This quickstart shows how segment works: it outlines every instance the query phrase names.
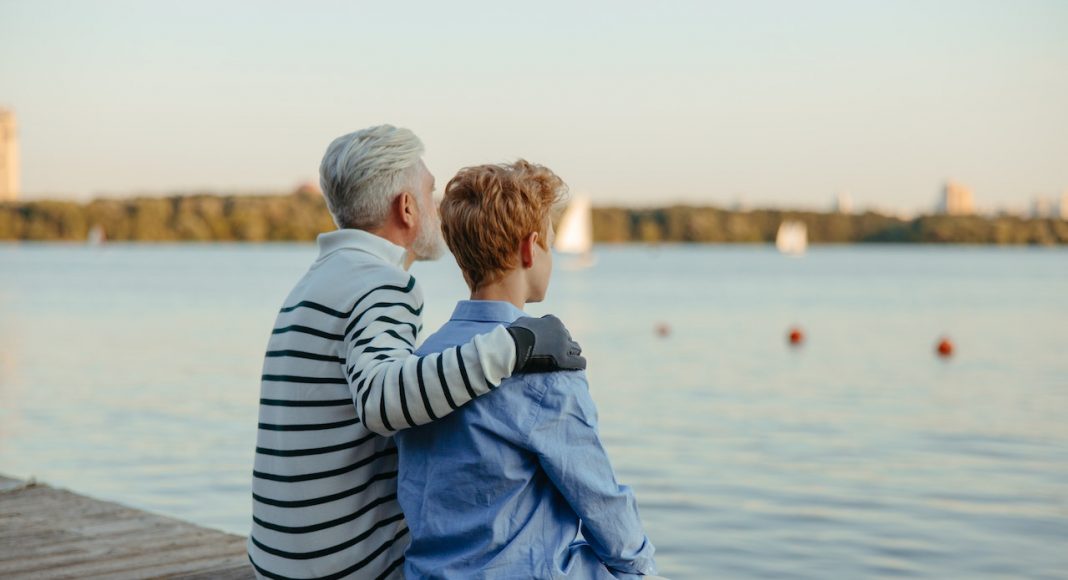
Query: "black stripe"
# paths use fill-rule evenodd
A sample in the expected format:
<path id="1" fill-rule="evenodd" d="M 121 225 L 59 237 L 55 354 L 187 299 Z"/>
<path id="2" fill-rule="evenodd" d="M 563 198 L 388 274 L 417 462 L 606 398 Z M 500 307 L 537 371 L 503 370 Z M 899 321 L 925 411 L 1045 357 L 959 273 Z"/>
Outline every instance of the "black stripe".
<path id="1" fill-rule="evenodd" d="M 410 276 L 406 287 L 390 286 L 389 285 L 377 287 L 369 291 L 356 301 L 352 307 L 348 312 L 341 312 L 312 301 L 304 300 L 292 306 L 283 307 L 280 312 L 287 313 L 302 307 L 313 309 L 340 318 L 348 318 L 353 313 L 360 302 L 369 295 L 380 290 L 399 290 L 408 293 L 414 287 L 415 281 L 414 277 Z"/>
<path id="2" fill-rule="evenodd" d="M 367 307 L 348 324 L 346 328 L 346 335 L 359 325 L 360 320 L 369 312 L 374 309 L 390 307 L 401 307 L 417 317 L 421 315 L 424 305 L 415 307 L 403 302 L 379 302 Z"/>
<path id="3" fill-rule="evenodd" d="M 258 401 L 261 405 L 291 407 L 321 407 L 349 405 L 353 403 L 352 399 L 310 400 L 298 400 L 268 399 L 262 398 Z"/>
<path id="4" fill-rule="evenodd" d="M 391 517 L 380 520 L 368 529 L 351 539 L 336 545 L 326 548 L 309 552 L 290 552 L 267 546 L 257 540 L 254 535 L 250 535 L 251 542 L 266 553 L 293 560 L 309 560 L 324 557 L 352 547 L 368 538 L 377 530 L 390 524 L 403 520 L 404 515 L 399 513 Z"/>
<path id="5" fill-rule="evenodd" d="M 366 415 L 367 411 L 367 405 L 371 389 L 369 388 L 365 388 L 367 381 L 369 377 L 362 377 L 357 385 L 357 395 L 362 391 L 362 395 L 360 402 L 361 407 Z"/>
<path id="6" fill-rule="evenodd" d="M 388 419 L 385 400 L 387 391 L 386 386 L 386 380 L 388 377 L 387 369 L 383 369 L 380 375 L 382 385 L 380 395 L 380 417 L 384 427 L 388 431 L 393 431 L 395 430 Z M 373 378 L 371 383 L 373 386 Z M 367 392 L 371 392 L 369 388 Z"/>
<path id="7" fill-rule="evenodd" d="M 280 328 L 277 328 L 272 331 L 272 334 L 281 334 L 289 332 L 298 332 L 302 333 L 339 341 L 344 339 L 344 335 L 330 333 L 313 328 L 301 325 L 292 325 Z"/>
<path id="8" fill-rule="evenodd" d="M 300 508 L 329 503 L 355 495 L 364 491 L 376 482 L 392 479 L 397 477 L 398 473 L 397 470 L 375 474 L 365 482 L 348 490 L 325 496 L 303 500 L 279 500 L 258 495 L 253 492 L 253 499 L 258 502 L 268 505 L 284 508 Z"/>
<path id="9" fill-rule="evenodd" d="M 388 329 L 375 336 L 361 339 L 352 344 L 353 348 L 360 347 L 373 341 L 383 334 L 387 334 L 392 336 L 405 343 L 411 349 L 413 346 L 412 342 L 401 336 L 392 329 Z"/>
<path id="10" fill-rule="evenodd" d="M 397 453 L 396 447 L 392 447 L 373 454 L 345 467 L 319 472 L 295 475 L 283 475 L 273 474 L 257 471 L 253 471 L 254 478 L 291 483 L 296 482 L 307 481 L 326 478 L 348 473 L 386 456 L 393 455 Z"/>
<path id="11" fill-rule="evenodd" d="M 295 350 L 276 350 L 267 352 L 265 357 L 291 357 L 300 358 L 330 362 L 335 362 L 344 364 L 344 359 L 330 355 L 325 355 Z"/>
<path id="12" fill-rule="evenodd" d="M 256 447 L 256 452 L 261 454 L 275 456 L 284 457 L 307 456 L 334 452 L 357 447 L 377 436 L 373 433 L 359 439 L 336 445 L 314 448 L 285 450 L 260 447 Z"/>
<path id="13" fill-rule="evenodd" d="M 371 321 L 368 325 L 356 331 L 349 336 L 349 340 L 355 340 L 360 336 L 376 322 L 384 322 L 400 326 L 407 326 L 411 328 L 414 336 L 415 336 L 419 333 L 415 324 L 406 322 L 400 321 L 388 316 L 381 316 Z"/>
<path id="14" fill-rule="evenodd" d="M 293 534 L 300 534 L 318 531 L 326 529 L 350 522 L 358 518 L 377 506 L 396 500 L 397 496 L 395 492 L 377 499 L 369 503 L 350 515 L 317 524 L 305 526 L 284 526 L 264 521 L 254 516 L 253 518 L 254 522 L 262 527 L 276 531 Z"/>
<path id="15" fill-rule="evenodd" d="M 313 309 L 330 315 L 339 318 L 348 318 L 348 314 L 311 301 L 304 300 L 295 305 L 284 307 L 279 312 L 286 313 L 302 307 Z"/>
<path id="16" fill-rule="evenodd" d="M 287 382 L 313 384 L 339 384 L 344 385 L 348 383 L 344 377 L 307 377 L 291 375 L 282 375 L 264 374 L 261 378 L 262 381 L 275 382 Z"/>
<path id="17" fill-rule="evenodd" d="M 330 575 L 315 578 L 314 580 L 337 580 L 353 573 L 365 566 L 391 547 L 391 546 L 410 532 L 406 526 L 392 538 L 362 560 L 350 567 Z M 257 565 L 250 555 L 249 559 L 254 568 L 263 576 L 276 580 L 304 580 L 284 576 L 270 572 Z M 254 538 L 252 542 L 256 542 Z"/>
<path id="18" fill-rule="evenodd" d="M 438 353 L 437 364 L 437 370 L 441 386 L 447 402 L 453 410 L 459 409 L 451 396 L 450 389 L 445 376 L 443 365 L 443 360 L 444 358 L 443 353 Z"/>
<path id="19" fill-rule="evenodd" d="M 368 346 L 361 351 L 364 353 L 381 352 L 385 352 L 397 350 L 406 350 L 409 354 L 413 353 L 411 349 L 402 349 L 395 347 L 378 347 Z"/>
<path id="20" fill-rule="evenodd" d="M 461 347 L 459 344 L 455 349 L 458 365 L 462 379 L 467 390 L 470 395 L 472 400 L 478 397 L 471 385 L 461 351 Z"/>
<path id="21" fill-rule="evenodd" d="M 404 287 L 385 285 L 372 289 L 356 300 L 352 308 L 349 312 L 349 317 L 353 313 L 362 301 L 375 292 L 383 290 L 389 290 L 400 291 L 404 293 L 409 293 L 414 288 L 415 282 L 415 278 L 409 275 L 409 279 Z"/>
<path id="22" fill-rule="evenodd" d="M 372 322 L 385 322 L 393 324 L 411 327 L 413 334 L 418 334 L 418 329 L 416 325 L 412 323 L 401 321 L 388 316 L 381 316 L 377 318 Z"/>
<path id="23" fill-rule="evenodd" d="M 405 419 L 410 427 L 414 427 L 415 423 L 413 420 L 408 407 L 404 383 L 404 378 L 403 374 L 404 370 L 403 364 L 398 373 L 400 400 L 402 411 Z"/>
<path id="24" fill-rule="evenodd" d="M 274 431 L 305 431 L 326 430 L 344 427 L 356 424 L 360 422 L 358 418 L 355 418 L 347 420 L 333 423 L 309 424 L 278 424 L 258 423 L 259 429 Z"/>
<path id="25" fill-rule="evenodd" d="M 407 294 L 414 288 L 415 282 L 415 278 L 410 275 L 407 284 L 403 287 L 386 285 L 374 288 L 366 293 L 355 301 L 349 312 L 347 317 L 351 317 L 356 311 L 360 304 L 373 293 L 386 290 L 397 291 Z M 348 334 L 352 330 L 359 319 L 368 311 L 380 305 L 392 305 L 396 303 L 383 302 L 371 306 L 366 309 L 353 321 L 347 327 L 345 333 Z M 422 308 L 421 306 L 418 311 L 421 312 Z"/>
<path id="26" fill-rule="evenodd" d="M 375 580 L 383 580 L 391 574 L 394 569 L 403 564 L 405 560 L 405 556 L 403 555 L 400 557 L 387 567 Z"/>
<path id="27" fill-rule="evenodd" d="M 428 415 L 432 421 L 437 420 L 438 418 L 433 411 L 424 382 L 422 366 L 427 357 L 420 357 L 417 366 L 417 376 L 421 397 L 423 401 Z"/>

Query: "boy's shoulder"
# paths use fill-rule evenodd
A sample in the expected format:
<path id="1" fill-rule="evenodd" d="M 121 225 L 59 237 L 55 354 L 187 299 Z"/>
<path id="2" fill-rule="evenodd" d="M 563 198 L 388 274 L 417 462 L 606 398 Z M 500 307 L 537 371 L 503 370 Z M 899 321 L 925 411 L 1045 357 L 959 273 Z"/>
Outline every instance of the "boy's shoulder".
<path id="1" fill-rule="evenodd" d="M 531 398 L 539 405 L 544 404 L 558 403 L 557 398 L 589 397 L 589 386 L 586 370 L 569 370 L 548 372 L 516 374 L 504 379 L 498 388 L 509 392 L 513 390 L 522 392 L 524 396 Z M 414 354 L 420 356 L 444 351 L 467 342 L 476 335 L 491 331 L 498 323 L 477 323 L 461 320 L 449 320 L 425 339 Z"/>
<path id="2" fill-rule="evenodd" d="M 443 351 L 458 345 L 468 342 L 471 338 L 462 339 L 453 332 L 456 325 L 456 321 L 449 320 L 438 329 L 425 338 L 421 345 L 416 350 L 414 354 L 418 357 Z"/>
<path id="3" fill-rule="evenodd" d="M 589 397 L 589 385 L 585 370 L 571 370 L 536 373 L 526 373 L 514 375 L 502 383 L 502 387 L 513 381 L 526 385 L 530 394 L 537 398 L 536 403 L 543 407 L 559 407 L 563 400 L 578 398 L 585 399 Z"/>

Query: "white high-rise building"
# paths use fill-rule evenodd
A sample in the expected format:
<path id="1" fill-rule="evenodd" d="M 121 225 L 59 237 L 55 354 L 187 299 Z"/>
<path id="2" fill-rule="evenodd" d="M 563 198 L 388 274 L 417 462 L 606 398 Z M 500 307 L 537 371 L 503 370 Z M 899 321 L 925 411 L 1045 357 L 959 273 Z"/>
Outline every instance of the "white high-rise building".
<path id="1" fill-rule="evenodd" d="M 938 205 L 938 212 L 949 215 L 971 215 L 975 213 L 975 207 L 973 194 L 970 188 L 960 183 L 951 180 L 945 185 L 942 197 Z"/>

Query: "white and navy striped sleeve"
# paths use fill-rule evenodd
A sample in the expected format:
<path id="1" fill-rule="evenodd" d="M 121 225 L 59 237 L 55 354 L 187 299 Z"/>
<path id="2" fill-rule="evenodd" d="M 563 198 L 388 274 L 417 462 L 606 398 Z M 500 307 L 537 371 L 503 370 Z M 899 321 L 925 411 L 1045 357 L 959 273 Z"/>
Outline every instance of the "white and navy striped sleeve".
<path id="1" fill-rule="evenodd" d="M 505 327 L 499 325 L 491 332 L 474 337 L 470 342 L 441 352 L 418 357 L 413 355 L 417 336 L 421 328 L 422 298 L 414 277 L 398 271 L 396 275 L 358 298 L 351 311 L 345 330 L 346 376 L 359 418 L 370 431 L 387 436 L 399 430 L 432 422 L 450 413 L 469 401 L 488 392 L 511 374 L 515 363 L 515 344 Z"/>

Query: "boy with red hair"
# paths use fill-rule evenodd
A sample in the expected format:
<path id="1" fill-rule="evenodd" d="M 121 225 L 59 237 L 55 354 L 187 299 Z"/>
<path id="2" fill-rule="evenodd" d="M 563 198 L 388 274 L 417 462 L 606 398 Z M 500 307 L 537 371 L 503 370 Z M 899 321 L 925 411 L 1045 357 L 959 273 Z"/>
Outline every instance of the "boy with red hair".
<path id="1" fill-rule="evenodd" d="M 632 491 L 618 483 L 597 432 L 597 415 L 583 370 L 514 376 L 495 390 L 434 423 L 397 433 L 399 460 L 398 498 L 411 531 L 411 544 L 405 555 L 405 575 L 410 578 L 616 578 L 655 573 L 654 549 L 643 530 Z M 523 304 L 544 300 L 551 275 L 553 230 L 550 214 L 566 190 L 562 181 L 551 170 L 522 160 L 510 165 L 485 165 L 463 169 L 447 184 L 440 210 L 444 236 L 471 291 L 471 299 L 458 303 L 451 319 L 422 345 L 420 352 L 447 350 L 488 329 L 524 316 Z"/>

